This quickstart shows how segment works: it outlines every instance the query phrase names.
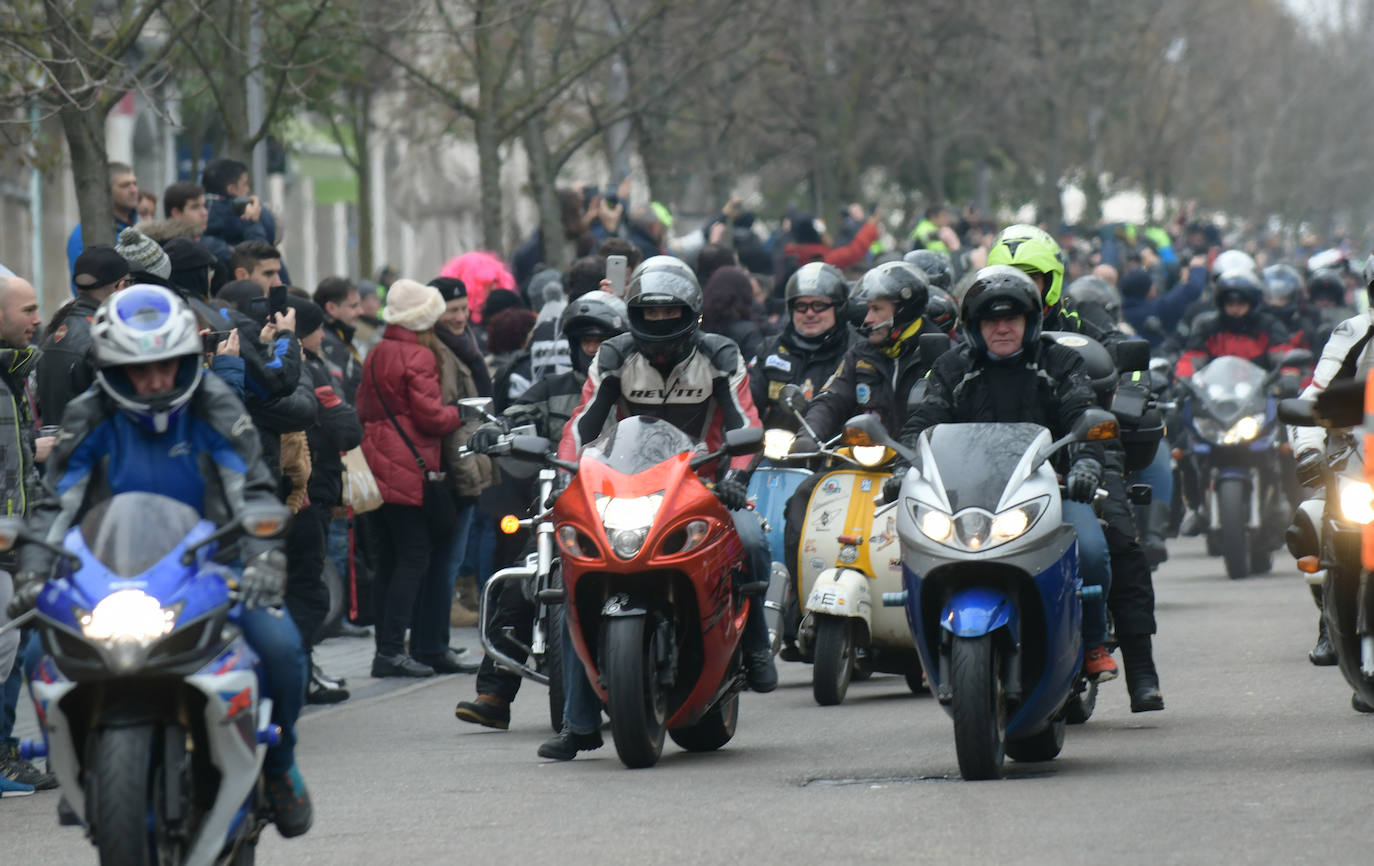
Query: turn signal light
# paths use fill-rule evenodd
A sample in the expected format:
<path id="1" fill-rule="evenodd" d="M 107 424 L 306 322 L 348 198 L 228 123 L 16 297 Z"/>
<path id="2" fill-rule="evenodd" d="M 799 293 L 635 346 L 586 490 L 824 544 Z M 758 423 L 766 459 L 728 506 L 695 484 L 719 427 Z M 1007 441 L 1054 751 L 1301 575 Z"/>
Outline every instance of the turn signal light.
<path id="1" fill-rule="evenodd" d="M 1098 424 L 1089 429 L 1086 436 L 1086 441 L 1102 441 L 1114 439 L 1118 437 L 1118 426 L 1116 420 L 1110 420 Z"/>
<path id="2" fill-rule="evenodd" d="M 1321 570 L 1320 559 L 1316 556 L 1309 555 L 1298 558 L 1296 562 L 1298 569 L 1302 572 L 1308 574 L 1313 574 Z"/>
<path id="3" fill-rule="evenodd" d="M 1174 448 L 1171 452 L 1172 458 L 1177 461 L 1183 459 L 1184 453 L 1183 449 L 1179 448 Z"/>
<path id="4" fill-rule="evenodd" d="M 874 442 L 868 433 L 860 429 L 852 427 L 847 427 L 844 431 L 843 437 L 845 444 L 852 446 L 873 446 L 879 444 Z"/>
<path id="5" fill-rule="evenodd" d="M 862 544 L 862 536 L 852 535 L 840 535 L 837 539 L 840 544 L 856 546 Z"/>
<path id="6" fill-rule="evenodd" d="M 503 533 L 509 535 L 515 534 L 520 529 L 520 522 L 517 516 L 508 514 L 502 517 L 498 526 Z"/>

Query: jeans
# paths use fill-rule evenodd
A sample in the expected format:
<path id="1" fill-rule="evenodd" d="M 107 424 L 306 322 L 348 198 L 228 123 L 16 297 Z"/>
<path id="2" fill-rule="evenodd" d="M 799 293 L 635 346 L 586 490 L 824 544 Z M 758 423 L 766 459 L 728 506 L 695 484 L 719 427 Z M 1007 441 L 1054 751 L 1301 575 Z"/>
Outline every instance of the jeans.
<path id="1" fill-rule="evenodd" d="M 14 664 L 11 671 L 0 686 L 0 744 L 11 744 L 15 742 L 13 735 L 14 728 L 16 723 L 18 702 L 24 679 L 23 665 Z"/>
<path id="2" fill-rule="evenodd" d="M 264 763 L 264 772 L 269 775 L 281 775 L 294 765 L 295 725 L 304 703 L 306 685 L 309 673 L 308 658 L 299 632 L 294 622 L 281 608 L 255 608 L 242 611 L 237 621 L 245 639 L 261 659 L 261 675 L 264 695 L 273 701 L 272 721 L 282 729 L 280 744 L 268 748 Z"/>
<path id="3" fill-rule="evenodd" d="M 411 620 L 410 651 L 416 658 L 440 656 L 450 647 L 450 618 L 455 587 L 464 554 L 468 547 L 468 536 L 476 509 L 474 505 L 459 506 L 457 524 L 450 538 L 436 540 L 428 571 L 417 594 Z"/>
<path id="4" fill-rule="evenodd" d="M 434 545 L 423 509 L 419 507 L 386 503 L 377 511 L 381 521 L 379 562 L 374 588 L 374 608 L 376 620 L 376 652 L 384 657 L 403 654 L 406 627 L 412 622 L 416 599 L 428 577 Z"/>
<path id="5" fill-rule="evenodd" d="M 20 643 L 21 629 L 13 629 L 0 636 L 0 680 L 7 677 L 16 658 Z M 4 612 L 12 597 L 13 591 L 12 577 L 9 572 L 0 570 L 0 626 L 5 625 L 8 620 Z"/>
<path id="6" fill-rule="evenodd" d="M 771 553 L 759 515 L 751 510 L 731 511 L 735 527 L 747 552 L 750 573 L 746 579 L 750 582 L 768 582 L 771 571 Z M 762 595 L 750 599 L 749 610 L 742 639 L 743 650 L 746 654 L 769 650 L 770 642 Z"/>
<path id="7" fill-rule="evenodd" d="M 601 721 L 601 703 L 587 676 L 586 670 L 576 652 L 570 630 L 569 619 L 565 617 L 563 631 L 562 670 L 565 699 L 563 728 L 575 734 L 591 734 L 599 729 Z"/>
<path id="8" fill-rule="evenodd" d="M 1133 483 L 1143 483 L 1151 485 L 1153 501 L 1167 503 L 1171 501 L 1173 493 L 1173 475 L 1170 462 L 1169 445 L 1167 439 L 1161 438 L 1157 451 L 1150 465 L 1136 473 L 1132 473 L 1129 480 Z"/>
<path id="9" fill-rule="evenodd" d="M 349 521 L 345 518 L 339 518 L 330 520 L 327 528 L 326 547 L 326 555 L 334 564 L 341 579 L 346 587 L 350 584 L 351 564 L 349 533 Z"/>
<path id="10" fill-rule="evenodd" d="M 1085 648 L 1091 648 L 1104 643 L 1107 637 L 1106 610 L 1106 596 L 1111 586 L 1111 573 L 1107 542 L 1096 514 L 1091 504 L 1067 500 L 1063 502 L 1063 522 L 1073 525 L 1077 534 L 1079 572 L 1084 586 L 1101 586 L 1102 595 L 1095 599 L 1084 598 L 1082 602 L 1082 622 L 1081 629 Z"/>

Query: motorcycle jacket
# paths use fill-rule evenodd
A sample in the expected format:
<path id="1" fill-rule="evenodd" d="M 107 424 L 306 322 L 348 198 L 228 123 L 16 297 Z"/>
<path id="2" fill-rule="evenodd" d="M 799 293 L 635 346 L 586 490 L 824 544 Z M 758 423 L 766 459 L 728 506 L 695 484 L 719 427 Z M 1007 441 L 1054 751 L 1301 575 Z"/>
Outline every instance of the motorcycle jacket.
<path id="1" fill-rule="evenodd" d="M 721 447 L 726 430 L 760 426 L 750 389 L 747 372 L 739 348 L 729 339 L 718 335 L 696 332 L 692 335 L 693 349 L 664 376 L 635 346 L 635 336 L 627 332 L 603 342 L 589 370 L 580 402 L 564 431 L 558 453 L 565 460 L 576 460 L 584 447 L 602 435 L 621 418 L 637 415 L 651 415 L 669 422 L 713 451 Z M 746 469 L 752 458 L 743 455 L 730 461 L 734 468 Z"/>
<path id="2" fill-rule="evenodd" d="M 804 337 L 796 331 L 790 322 L 781 334 L 765 340 L 749 371 L 751 392 L 765 427 L 795 430 L 800 426 L 794 415 L 777 402 L 783 388 L 790 383 L 802 388 L 807 400 L 813 399 L 839 367 L 846 353 L 855 345 L 856 333 L 841 320 L 829 331 L 815 338 Z"/>
<path id="3" fill-rule="evenodd" d="M 1290 337 L 1287 331 L 1275 317 L 1262 310 L 1253 310 L 1240 320 L 1229 317 L 1218 311 L 1203 314 L 1194 322 L 1186 349 L 1176 366 L 1176 376 L 1191 377 L 1195 371 L 1212 358 L 1227 356 L 1237 356 L 1266 368 L 1271 368 L 1270 354 L 1287 349 Z"/>
<path id="4" fill-rule="evenodd" d="M 1374 309 L 1346 319 L 1334 328 L 1323 349 L 1312 376 L 1311 382 L 1301 394 L 1302 399 L 1311 400 L 1336 380 L 1362 377 L 1374 364 L 1374 354 L 1369 347 L 1374 340 Z M 1327 433 L 1322 427 L 1289 427 L 1289 433 L 1294 453 L 1299 455 L 1308 450 L 1323 450 Z"/>
<path id="5" fill-rule="evenodd" d="M 896 357 L 864 340 L 856 341 L 823 389 L 807 406 L 805 419 L 820 440 L 825 441 L 840 433 L 845 421 L 859 413 L 877 413 L 888 432 L 895 435 L 902 427 L 903 421 L 919 402 L 923 391 L 922 382 L 929 371 L 919 352 L 920 337 L 925 334 L 945 335 L 935 324 L 919 318 L 909 326 L 896 345 Z"/>
<path id="6" fill-rule="evenodd" d="M 38 414 L 45 424 L 60 425 L 66 405 L 95 382 L 92 348 L 91 323 L 100 302 L 82 291 L 65 309 L 60 311 L 49 326 L 42 342 L 42 352 L 37 365 Z"/>

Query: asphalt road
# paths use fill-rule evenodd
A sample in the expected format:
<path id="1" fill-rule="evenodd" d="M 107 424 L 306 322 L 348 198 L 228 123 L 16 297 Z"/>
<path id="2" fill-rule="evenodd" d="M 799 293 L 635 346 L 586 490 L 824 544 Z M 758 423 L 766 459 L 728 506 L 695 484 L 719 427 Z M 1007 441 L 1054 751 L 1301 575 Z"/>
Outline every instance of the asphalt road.
<path id="1" fill-rule="evenodd" d="M 310 714 L 301 724 L 300 761 L 313 793 L 317 819 L 309 836 L 287 842 L 266 831 L 259 864 L 618 863 L 1083 863 L 1364 863 L 1370 783 L 1374 778 L 1374 718 L 1355 714 L 1336 668 L 1313 669 L 1305 657 L 1315 635 L 1316 613 L 1304 584 L 1279 556 L 1280 573 L 1234 583 L 1225 578 L 1220 559 L 1205 558 L 1197 540 L 1182 540 L 1157 577 L 1160 629 L 1156 649 L 1168 710 L 1131 715 L 1121 680 L 1104 687 L 1091 722 L 1071 729 L 1061 757 L 1048 764 L 1015 765 L 1003 782 L 959 781 L 950 720 L 932 698 L 910 696 L 901 677 L 881 676 L 853 686 L 843 707 L 818 708 L 811 698 L 809 666 L 784 663 L 777 693 L 744 696 L 738 735 L 719 753 L 693 756 L 669 743 L 657 768 L 625 771 L 610 745 L 565 764 L 540 761 L 535 748 L 549 734 L 544 690 L 527 683 L 509 732 L 489 731 L 455 721 L 452 704 L 473 694 L 470 676 L 426 681 Z M 0 851 L 6 864 L 92 864 L 96 858 L 79 831 L 55 826 L 53 793 L 0 802 Z"/>

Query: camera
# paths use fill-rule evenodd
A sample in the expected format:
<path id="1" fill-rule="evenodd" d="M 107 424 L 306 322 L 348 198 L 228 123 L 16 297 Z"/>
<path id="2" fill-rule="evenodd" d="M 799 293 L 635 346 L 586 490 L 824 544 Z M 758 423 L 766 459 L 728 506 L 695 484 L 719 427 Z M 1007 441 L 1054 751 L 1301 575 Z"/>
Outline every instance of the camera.
<path id="1" fill-rule="evenodd" d="M 285 313 L 288 307 L 287 300 L 288 291 L 285 285 L 271 287 L 267 296 L 250 298 L 250 315 L 256 320 L 266 323 L 278 314 Z"/>

